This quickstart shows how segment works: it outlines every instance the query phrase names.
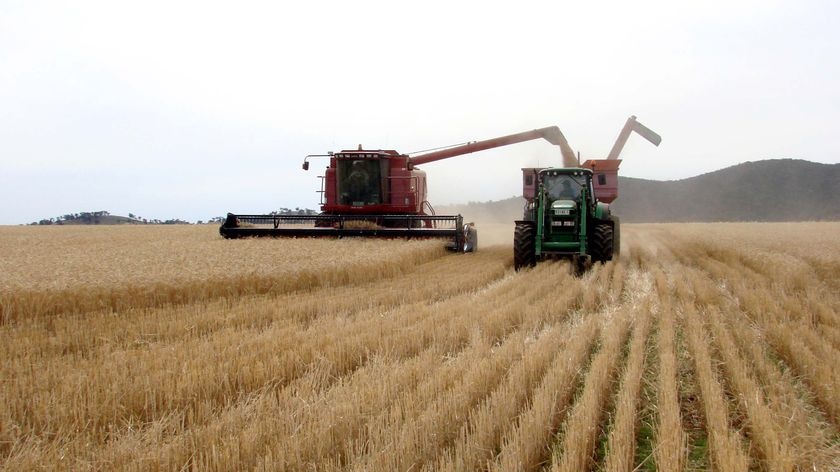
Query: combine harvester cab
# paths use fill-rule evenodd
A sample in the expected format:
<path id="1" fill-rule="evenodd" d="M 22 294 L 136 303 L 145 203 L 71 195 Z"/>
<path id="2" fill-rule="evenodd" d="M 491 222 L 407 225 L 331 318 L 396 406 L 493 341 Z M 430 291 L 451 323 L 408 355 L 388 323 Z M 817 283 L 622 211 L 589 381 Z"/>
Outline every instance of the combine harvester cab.
<path id="1" fill-rule="evenodd" d="M 472 223 L 465 224 L 461 215 L 436 215 L 427 198 L 426 173 L 417 166 L 448 158 L 536 139 L 544 139 L 560 147 L 565 159 L 574 157 L 560 130 L 555 126 L 479 141 L 470 142 L 414 155 L 402 154 L 394 150 L 373 150 L 360 148 L 321 155 L 311 155 L 304 158 L 303 169 L 309 170 L 309 157 L 329 157 L 329 165 L 321 179 L 321 212 L 317 215 L 251 215 L 229 214 L 220 228 L 221 235 L 226 238 L 257 237 L 347 237 L 441 238 L 448 240 L 447 248 L 459 252 L 472 252 L 478 249 L 478 232 Z"/>

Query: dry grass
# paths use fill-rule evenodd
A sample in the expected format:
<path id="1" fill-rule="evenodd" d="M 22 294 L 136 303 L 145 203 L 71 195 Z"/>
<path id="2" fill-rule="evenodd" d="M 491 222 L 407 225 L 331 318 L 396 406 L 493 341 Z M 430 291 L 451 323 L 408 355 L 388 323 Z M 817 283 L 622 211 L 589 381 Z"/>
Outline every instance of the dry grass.
<path id="1" fill-rule="evenodd" d="M 636 319 L 626 365 L 616 403 L 616 412 L 608 439 L 605 470 L 610 471 L 632 471 L 636 465 L 632 462 L 635 454 L 636 438 L 637 412 L 639 407 L 642 378 L 645 368 L 645 355 L 651 321 L 649 307 L 644 306 L 636 312 L 640 314 Z"/>
<path id="2" fill-rule="evenodd" d="M 653 453 L 657 467 L 661 470 L 684 470 L 686 454 L 686 434 L 682 426 L 679 398 L 677 362 L 675 343 L 675 319 L 670 290 L 664 273 L 660 270 L 654 270 L 654 278 L 657 286 L 659 320 L 658 333 L 658 343 L 659 373 L 657 393 L 657 407 L 658 415 L 656 429 L 657 446 Z"/>
<path id="3" fill-rule="evenodd" d="M 592 361 L 588 374 L 585 379 L 582 393 L 575 403 L 564 426 L 562 445 L 555 450 L 552 460 L 553 464 L 551 470 L 566 471 L 586 470 L 592 467 L 591 461 L 596 439 L 601 432 L 599 426 L 601 422 L 605 403 L 612 387 L 612 377 L 616 370 L 618 358 L 625 340 L 629 325 L 626 313 L 619 313 L 616 317 L 606 322 L 612 325 L 610 329 L 604 331 L 601 346 Z"/>
<path id="4" fill-rule="evenodd" d="M 587 358 L 598 331 L 599 321 L 592 316 L 582 322 L 576 330 L 571 332 L 570 340 L 560 354 L 534 393 L 532 404 L 519 416 L 515 426 L 505 437 L 503 446 L 497 458 L 491 465 L 491 470 L 506 471 L 527 471 L 536 470 L 548 456 L 546 446 L 559 428 L 571 401 L 574 387 L 580 374 L 579 367 Z"/>
<path id="5" fill-rule="evenodd" d="M 729 420 L 730 410 L 724 392 L 714 368 L 712 359 L 709 352 L 708 342 L 704 328 L 694 307 L 688 304 L 685 308 L 686 329 L 691 354 L 694 359 L 703 405 L 703 409 L 707 425 L 711 454 L 717 469 L 732 471 L 747 471 L 750 465 L 750 459 L 743 449 L 743 438 L 738 430 L 732 427 Z"/>
<path id="6" fill-rule="evenodd" d="M 132 308 L 199 302 L 214 298 L 279 293 L 366 282 L 394 275 L 417 263 L 444 255 L 440 241 L 408 241 L 354 239 L 348 252 L 345 242 L 333 239 L 288 239 L 279 244 L 271 239 L 222 240 L 215 226 L 91 227 L 0 227 L 0 324 L 65 313 L 80 313 L 97 310 L 123 311 Z"/>
<path id="7" fill-rule="evenodd" d="M 783 433 L 765 399 L 762 388 L 756 381 L 751 373 L 751 369 L 740 356 L 731 333 L 727 331 L 725 323 L 719 310 L 712 309 L 705 312 L 710 323 L 716 343 L 720 352 L 727 378 L 747 415 L 748 419 L 748 425 L 752 437 L 759 449 L 758 453 L 763 460 L 766 469 L 774 471 L 794 471 L 794 461 L 788 446 L 781 438 Z"/>
<path id="8" fill-rule="evenodd" d="M 583 277 L 573 277 L 567 263 L 544 262 L 531 271 L 512 272 L 510 248 L 486 249 L 471 255 L 446 255 L 439 241 L 325 240 L 221 240 L 214 227 L 0 228 L 0 399 L 0 469 L 145 470 L 541 470 L 683 470 L 698 463 L 724 470 L 830 470 L 840 468 L 840 379 L 834 367 L 840 360 L 840 226 L 833 224 L 625 225 L 621 261 L 596 266 Z M 648 420 L 652 430 L 641 444 L 638 432 Z M 811 244 L 788 244 L 807 233 Z"/>

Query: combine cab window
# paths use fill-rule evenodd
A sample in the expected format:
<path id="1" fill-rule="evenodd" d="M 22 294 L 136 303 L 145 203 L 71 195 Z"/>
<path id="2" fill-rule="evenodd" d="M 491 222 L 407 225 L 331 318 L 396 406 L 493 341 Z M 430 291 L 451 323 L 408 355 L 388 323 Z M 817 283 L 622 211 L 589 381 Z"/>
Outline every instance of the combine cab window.
<path id="1" fill-rule="evenodd" d="M 375 205 L 381 203 L 381 180 L 379 159 L 347 159 L 338 162 L 338 192 L 340 204 L 356 206 Z"/>

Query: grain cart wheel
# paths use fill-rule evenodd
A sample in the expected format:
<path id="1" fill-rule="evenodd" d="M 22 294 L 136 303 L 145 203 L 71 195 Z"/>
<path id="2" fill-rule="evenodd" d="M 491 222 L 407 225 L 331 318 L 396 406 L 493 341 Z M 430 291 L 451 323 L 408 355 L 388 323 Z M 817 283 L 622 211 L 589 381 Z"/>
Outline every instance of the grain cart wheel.
<path id="1" fill-rule="evenodd" d="M 611 215 L 611 219 L 614 223 L 613 228 L 613 259 L 618 259 L 620 255 L 620 221 L 619 216 Z"/>
<path id="2" fill-rule="evenodd" d="M 515 228 L 514 239 L 514 267 L 517 272 L 524 267 L 532 267 L 536 265 L 535 246 L 535 229 L 533 225 L 529 224 L 517 224 Z"/>
<path id="3" fill-rule="evenodd" d="M 613 259 L 613 246 L 614 242 L 613 235 L 613 229 L 612 225 L 605 223 L 600 223 L 595 226 L 590 239 L 589 246 L 589 251 L 592 258 L 593 262 L 599 262 L 604 263 Z"/>

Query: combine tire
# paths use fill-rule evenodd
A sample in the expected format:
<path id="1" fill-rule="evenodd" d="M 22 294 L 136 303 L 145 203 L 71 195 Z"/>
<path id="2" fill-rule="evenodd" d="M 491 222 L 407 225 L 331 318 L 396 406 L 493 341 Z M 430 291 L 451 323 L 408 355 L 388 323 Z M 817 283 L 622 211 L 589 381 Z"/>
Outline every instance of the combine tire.
<path id="1" fill-rule="evenodd" d="M 595 226 L 590 240 L 589 247 L 590 252 L 593 262 L 599 262 L 604 263 L 613 259 L 614 236 L 612 225 L 602 223 Z"/>
<path id="2" fill-rule="evenodd" d="M 478 252 L 478 232 L 474 225 L 470 224 L 465 225 L 465 245 L 464 252 Z"/>
<path id="3" fill-rule="evenodd" d="M 533 225 L 521 224 L 517 224 L 515 228 L 514 239 L 514 267 L 517 272 L 524 267 L 532 267 L 536 265 L 535 246 L 535 229 Z"/>

